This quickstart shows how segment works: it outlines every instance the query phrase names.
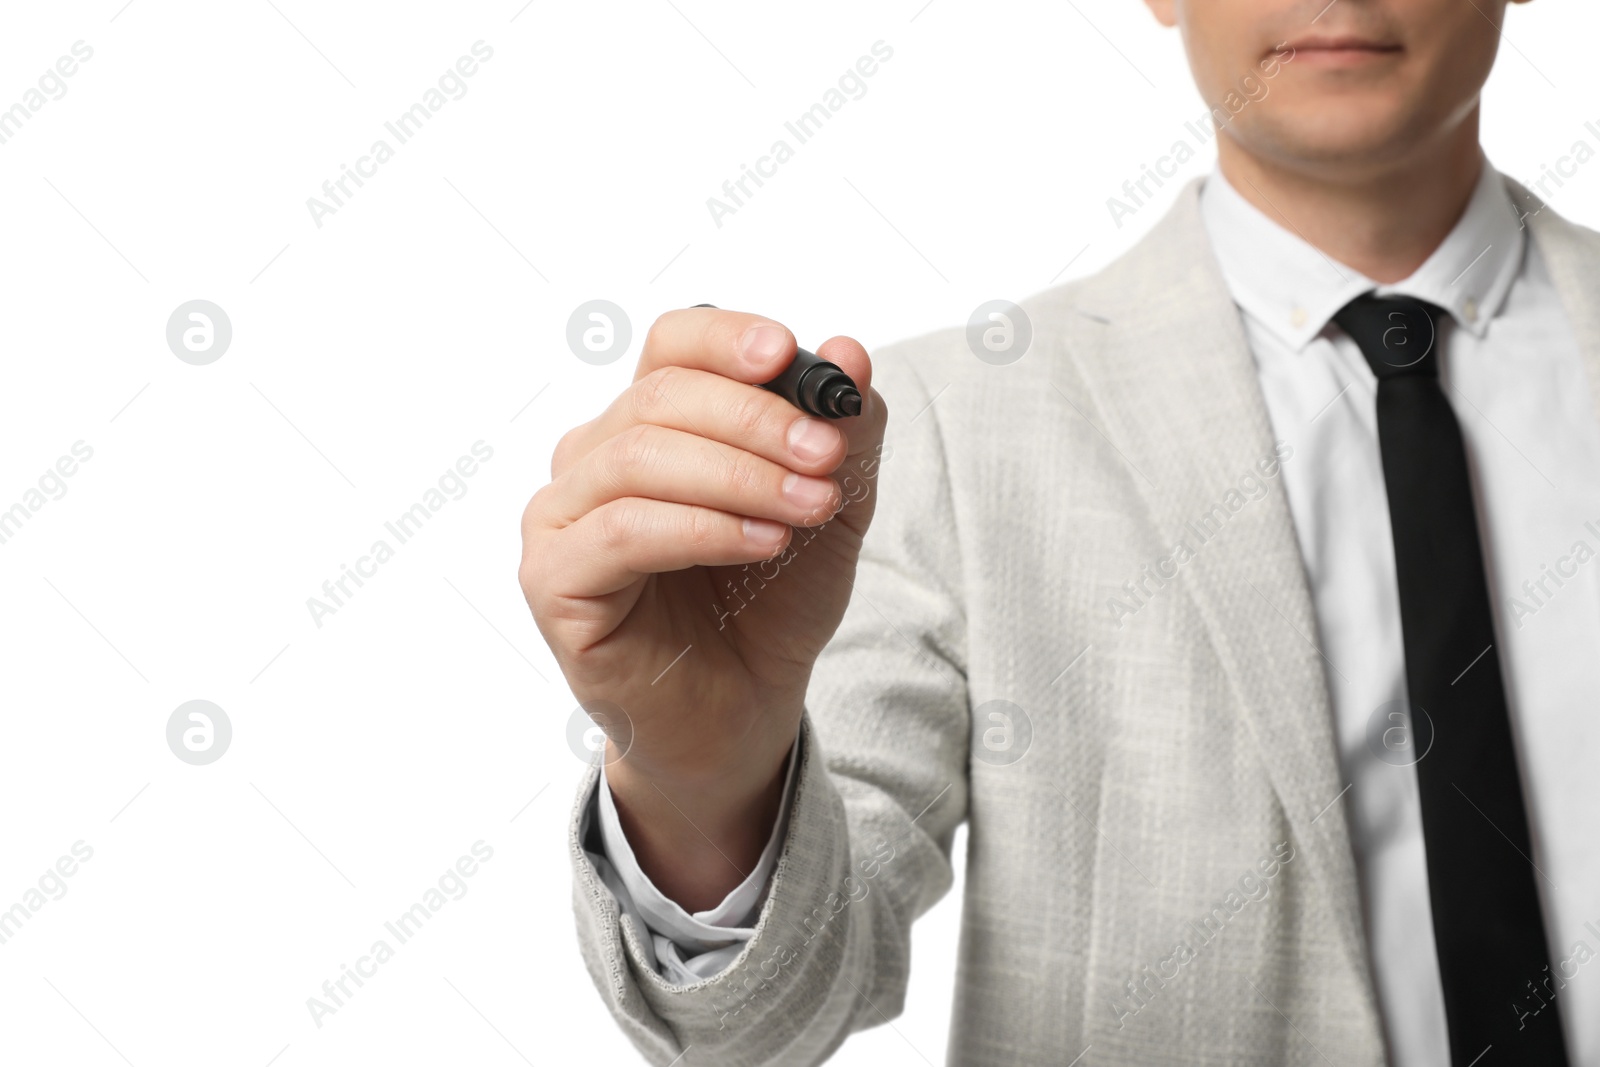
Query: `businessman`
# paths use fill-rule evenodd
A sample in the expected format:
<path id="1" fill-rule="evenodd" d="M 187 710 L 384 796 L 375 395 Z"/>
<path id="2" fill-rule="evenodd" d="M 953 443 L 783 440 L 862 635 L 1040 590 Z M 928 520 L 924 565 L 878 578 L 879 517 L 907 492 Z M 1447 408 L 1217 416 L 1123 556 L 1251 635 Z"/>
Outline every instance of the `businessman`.
<path id="1" fill-rule="evenodd" d="M 1600 1065 L 1600 718 L 1600 235 L 1572 224 L 1490 164 L 1479 145 L 1479 98 L 1496 53 L 1505 0 L 1146 0 L 1161 23 L 1177 27 L 1217 130 L 1218 168 L 1187 185 L 1148 237 L 1100 273 L 1022 301 L 1032 343 L 1002 359 L 955 328 L 868 353 L 843 336 L 818 350 L 853 376 L 867 400 L 857 418 L 813 420 L 764 389 L 796 350 L 788 329 L 759 315 L 697 308 L 666 313 L 650 329 L 633 384 L 602 414 L 566 433 L 524 518 L 523 592 L 572 689 L 609 738 L 577 797 L 569 840 L 579 941 L 592 978 L 619 1024 L 652 1064 L 813 1064 L 903 1007 L 912 923 L 949 888 L 954 830 L 970 827 L 950 1064 Z"/>

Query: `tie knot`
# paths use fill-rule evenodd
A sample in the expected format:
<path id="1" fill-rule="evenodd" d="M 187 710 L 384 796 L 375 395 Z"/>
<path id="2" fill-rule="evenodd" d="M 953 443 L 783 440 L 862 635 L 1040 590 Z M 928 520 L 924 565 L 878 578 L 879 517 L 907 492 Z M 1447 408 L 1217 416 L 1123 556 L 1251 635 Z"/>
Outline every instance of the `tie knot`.
<path id="1" fill-rule="evenodd" d="M 1444 310 L 1432 303 L 1408 296 L 1379 296 L 1370 293 L 1354 298 L 1334 316 L 1334 320 L 1356 342 L 1378 380 L 1401 376 L 1418 375 L 1437 377 L 1437 316 Z"/>

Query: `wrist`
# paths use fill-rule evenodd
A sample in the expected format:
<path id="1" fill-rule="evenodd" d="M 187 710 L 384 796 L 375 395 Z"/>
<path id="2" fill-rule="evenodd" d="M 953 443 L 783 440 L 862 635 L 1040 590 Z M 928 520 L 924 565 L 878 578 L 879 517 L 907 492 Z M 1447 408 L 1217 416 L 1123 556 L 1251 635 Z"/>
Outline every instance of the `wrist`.
<path id="1" fill-rule="evenodd" d="M 606 766 L 606 782 L 619 823 L 640 869 L 663 894 L 691 913 L 714 908 L 754 870 L 771 838 L 782 805 L 793 741 L 769 772 L 714 775 L 678 775 L 659 780 L 638 764 L 626 758 Z M 738 771 L 749 772 L 751 760 Z"/>
<path id="2" fill-rule="evenodd" d="M 636 806 L 659 805 L 674 807 L 714 838 L 744 821 L 744 812 L 761 801 L 780 782 L 804 712 L 803 702 L 792 709 L 763 701 L 763 710 L 737 723 L 726 716 L 715 717 L 708 728 L 654 730 L 646 737 L 643 730 L 634 732 L 620 749 L 609 737 L 606 744 L 606 773 L 614 794 Z"/>
<path id="3" fill-rule="evenodd" d="M 619 811 L 626 821 L 630 816 L 658 838 L 709 839 L 719 845 L 739 843 L 753 817 L 764 811 L 772 799 L 780 796 L 788 754 L 787 747 L 774 761 L 749 758 L 716 767 L 664 770 L 628 756 L 606 764 L 606 779 Z"/>

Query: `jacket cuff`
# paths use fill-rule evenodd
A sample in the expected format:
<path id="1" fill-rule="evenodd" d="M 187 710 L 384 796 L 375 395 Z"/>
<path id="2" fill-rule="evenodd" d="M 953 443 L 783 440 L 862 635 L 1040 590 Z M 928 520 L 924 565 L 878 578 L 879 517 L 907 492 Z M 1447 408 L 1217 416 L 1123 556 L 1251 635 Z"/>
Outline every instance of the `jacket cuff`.
<path id="1" fill-rule="evenodd" d="M 803 717 L 792 768 L 793 795 L 770 885 L 751 934 L 717 973 L 679 986 L 659 974 L 651 933 L 635 903 L 617 890 L 621 882 L 606 859 L 595 821 L 587 816 L 601 775 L 598 760 L 582 783 L 570 823 L 569 850 L 574 872 L 574 904 L 581 948 L 589 973 L 626 1033 L 651 1063 L 668 1064 L 691 1045 L 726 1057 L 729 1062 L 760 1062 L 810 1035 L 828 1035 L 826 1048 L 789 1049 L 803 1060 L 818 1061 L 844 1040 L 856 995 L 837 975 L 869 971 L 872 940 L 852 924 L 870 925 L 866 909 L 849 907 L 869 891 L 866 859 L 860 876 L 853 877 L 844 803 L 823 762 L 808 715 Z"/>
<path id="2" fill-rule="evenodd" d="M 597 822 L 599 843 L 618 884 L 604 878 L 621 905 L 624 896 L 631 899 L 633 909 L 650 936 L 659 973 L 673 984 L 684 985 L 716 974 L 728 966 L 754 933 L 755 918 L 764 899 L 785 833 L 798 762 L 799 730 L 788 756 L 781 803 L 769 839 L 753 870 L 713 908 L 691 913 L 665 896 L 641 869 L 620 822 L 603 764 L 589 817 Z M 590 854 L 591 862 L 600 857 Z"/>

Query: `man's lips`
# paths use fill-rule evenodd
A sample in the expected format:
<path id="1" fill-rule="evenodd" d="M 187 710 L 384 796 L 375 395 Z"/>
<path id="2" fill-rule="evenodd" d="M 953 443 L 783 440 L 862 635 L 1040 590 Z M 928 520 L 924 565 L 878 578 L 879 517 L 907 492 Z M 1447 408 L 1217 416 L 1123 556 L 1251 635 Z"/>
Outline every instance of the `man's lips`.
<path id="1" fill-rule="evenodd" d="M 1403 46 L 1397 43 L 1351 35 L 1329 35 L 1317 34 L 1292 40 L 1274 49 L 1274 54 L 1293 55 L 1293 62 L 1305 62 L 1321 66 L 1346 66 L 1390 58 L 1403 53 Z"/>

